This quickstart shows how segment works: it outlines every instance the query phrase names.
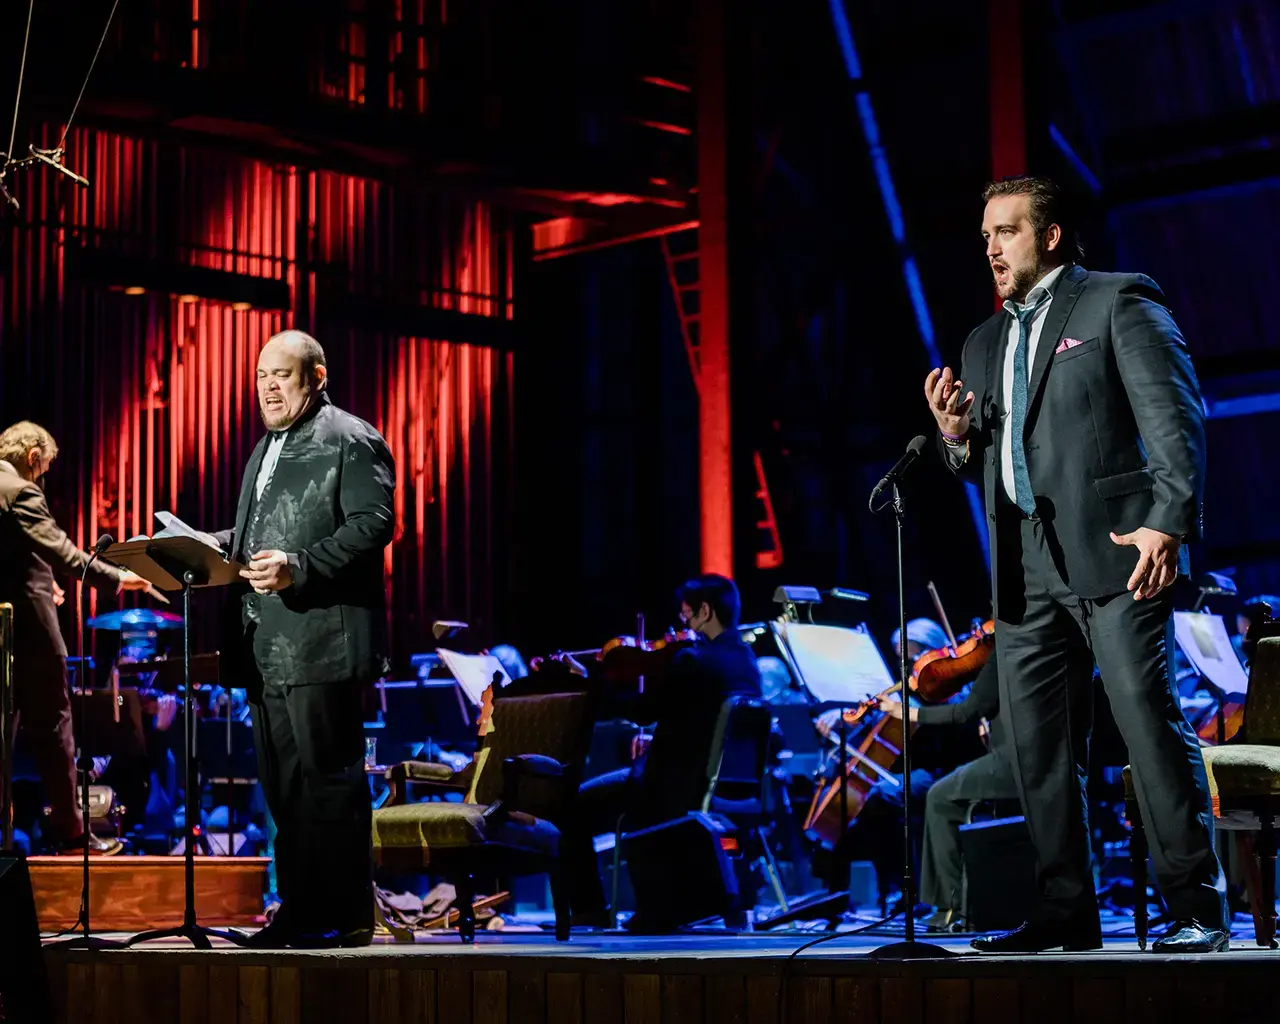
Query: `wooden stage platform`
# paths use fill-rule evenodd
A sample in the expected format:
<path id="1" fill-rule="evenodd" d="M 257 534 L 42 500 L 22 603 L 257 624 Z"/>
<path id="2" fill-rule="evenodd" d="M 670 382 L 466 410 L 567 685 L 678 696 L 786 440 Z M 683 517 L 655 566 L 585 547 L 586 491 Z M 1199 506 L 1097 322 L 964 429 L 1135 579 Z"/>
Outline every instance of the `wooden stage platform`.
<path id="1" fill-rule="evenodd" d="M 226 948 L 196 953 L 183 944 L 111 952 L 46 951 L 60 1021 L 69 1024 L 313 1024 L 664 1024 L 727 1022 L 742 1024 L 980 1024 L 987 1021 L 1003 1024 L 1270 1024 L 1280 1020 L 1280 955 L 1238 938 L 1231 953 L 1199 958 L 1163 958 L 1138 951 L 1133 941 L 1110 941 L 1106 950 L 1088 955 L 1045 954 L 1021 958 L 973 956 L 902 964 L 871 961 L 864 954 L 885 940 L 850 935 L 788 959 L 812 934 L 711 935 L 661 939 L 576 934 L 568 944 L 543 935 L 482 933 L 474 947 L 462 948 L 453 936 L 354 951 L 265 953 Z"/>
<path id="2" fill-rule="evenodd" d="M 90 919 L 95 930 L 137 931 L 179 925 L 183 920 L 185 863 L 180 856 L 119 856 L 90 858 Z M 255 927 L 263 924 L 263 896 L 269 859 L 264 857 L 221 857 L 199 856 L 195 858 L 195 896 L 197 917 L 204 925 Z M 27 858 L 39 926 L 45 933 L 72 927 L 78 919 L 83 873 L 82 859 L 75 856 L 35 856 Z"/>

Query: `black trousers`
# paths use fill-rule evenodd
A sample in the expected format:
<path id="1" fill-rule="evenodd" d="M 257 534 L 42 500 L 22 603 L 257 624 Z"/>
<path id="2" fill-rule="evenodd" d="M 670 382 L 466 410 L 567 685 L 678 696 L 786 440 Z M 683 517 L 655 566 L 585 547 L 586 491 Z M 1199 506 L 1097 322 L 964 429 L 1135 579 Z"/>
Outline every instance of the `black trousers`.
<path id="1" fill-rule="evenodd" d="M 60 840 L 75 839 L 83 834 L 83 820 L 79 800 L 72 712 L 64 657 L 54 654 L 34 656 L 19 650 L 14 656 L 14 684 L 15 730 L 19 730 L 44 784 L 46 798 L 51 809 L 50 827 Z"/>
<path id="2" fill-rule="evenodd" d="M 275 849 L 278 894 L 292 924 L 303 931 L 348 930 L 373 926 L 371 837 L 372 833 L 372 805 L 364 767 L 363 713 L 360 686 L 353 683 L 312 686 L 251 685 L 249 692 L 261 784 L 277 830 Z"/>
<path id="3" fill-rule="evenodd" d="M 996 629 L 1001 711 L 1010 724 L 1015 780 L 1039 863 L 1038 874 L 1044 923 L 1067 923 L 1084 930 L 1098 930 L 1098 911 L 1093 883 L 1085 792 L 1092 711 L 1092 668 L 1096 663 L 1132 766 L 1136 793 L 1150 842 L 1155 874 L 1173 918 L 1193 917 L 1209 928 L 1223 926 L 1225 882 L 1213 847 L 1213 827 L 1206 773 L 1197 739 L 1180 710 L 1168 665 L 1173 598 L 1168 593 L 1138 602 L 1127 592 L 1094 601 L 1078 598 L 1063 581 L 1052 555 L 1056 540 L 1043 521 L 1025 519 L 1009 508 L 1001 525 L 999 604 Z"/>
<path id="4" fill-rule="evenodd" d="M 561 854 L 570 882 L 570 901 L 574 913 L 597 913 L 606 910 L 606 902 L 593 845 L 594 836 L 616 831 L 620 816 L 627 815 L 627 828 L 632 829 L 646 823 L 643 813 L 643 763 L 631 768 L 624 768 L 603 774 L 582 784 L 575 810 L 575 820 L 565 831 L 562 839 Z M 640 818 L 633 816 L 639 811 Z"/>
<path id="5" fill-rule="evenodd" d="M 992 751 L 962 766 L 933 783 L 926 798 L 921 858 L 921 900 L 940 909 L 960 910 L 963 872 L 959 827 L 967 821 L 974 801 L 1016 799 L 1018 795 L 1012 764 L 1007 756 Z"/>

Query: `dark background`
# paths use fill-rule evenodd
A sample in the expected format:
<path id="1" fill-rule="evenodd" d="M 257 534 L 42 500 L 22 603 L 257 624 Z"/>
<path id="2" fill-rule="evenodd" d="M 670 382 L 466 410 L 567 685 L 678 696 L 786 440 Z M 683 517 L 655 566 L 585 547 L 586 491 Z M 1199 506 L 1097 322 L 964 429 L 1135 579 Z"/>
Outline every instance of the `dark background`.
<path id="1" fill-rule="evenodd" d="M 122 3 L 66 142 L 66 162 L 92 182 L 84 191 L 46 167 L 13 169 L 5 182 L 23 206 L 0 215 L 0 421 L 31 417 L 53 429 L 64 451 L 47 484 L 57 513 L 82 545 L 100 532 L 149 532 L 151 511 L 171 507 L 201 527 L 226 525 L 247 452 L 260 434 L 249 372 L 265 337 L 289 324 L 312 331 L 329 350 L 335 399 L 385 432 L 399 459 L 398 538 L 387 564 L 398 660 L 432 646 L 427 626 L 437 616 L 472 622 L 474 646 L 509 639 L 526 651 L 597 645 L 645 616 L 651 634 L 674 618 L 673 588 L 699 568 L 697 400 L 662 248 L 694 245 L 698 203 L 694 106 L 700 18 L 710 0 L 523 3 L 254 2 L 157 0 Z M 864 3 L 728 4 L 726 94 L 736 566 L 748 620 L 771 616 L 778 583 L 869 590 L 870 605 L 822 609 L 839 621 L 868 620 L 882 638 L 896 619 L 892 520 L 867 513 L 866 494 L 912 436 L 931 426 L 919 387 L 931 363 L 919 324 L 923 308 L 944 361 L 994 306 L 978 233 L 981 188 L 993 173 L 992 117 L 1010 103 L 1009 62 L 1020 58 L 1026 166 L 1069 184 L 1085 209 L 1086 266 L 1150 273 L 1164 288 L 1193 353 L 1210 410 L 1207 539 L 1192 555 L 1197 569 L 1232 570 L 1242 594 L 1280 590 L 1280 538 L 1269 452 L 1280 408 L 1280 338 L 1268 308 L 1280 292 L 1274 242 L 1280 209 L 1280 6 L 1262 1 Z M 930 457 L 908 485 L 908 614 L 930 614 L 925 583 L 934 580 L 957 627 L 989 612 L 984 557 L 966 492 Z M 111 7 L 110 3 L 37 3 L 15 147 L 56 145 Z M 754 453 L 759 453 L 784 553 L 781 567 L 760 570 Z M 16 83 L 26 5 L 14 4 L 0 27 L 0 101 Z M 848 19 L 860 77 L 851 81 L 836 10 Z M 903 229 L 896 239 L 885 187 L 895 195 Z M 918 268 L 915 303 L 903 268 Z"/>

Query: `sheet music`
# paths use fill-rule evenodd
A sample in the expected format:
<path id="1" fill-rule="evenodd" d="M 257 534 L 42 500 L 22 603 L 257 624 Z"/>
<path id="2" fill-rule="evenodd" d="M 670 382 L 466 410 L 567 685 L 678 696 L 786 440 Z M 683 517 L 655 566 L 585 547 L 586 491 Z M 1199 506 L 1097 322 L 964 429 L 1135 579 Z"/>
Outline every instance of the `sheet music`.
<path id="1" fill-rule="evenodd" d="M 215 537 L 205 532 L 196 530 L 168 511 L 158 511 L 153 514 L 163 528 L 156 533 L 152 539 L 162 539 L 170 537 L 189 537 L 197 540 L 216 550 L 221 551 L 221 546 Z"/>
<path id="2" fill-rule="evenodd" d="M 872 636 L 867 632 L 846 627 L 775 621 L 772 626 L 805 686 L 819 703 L 841 703 L 852 705 L 872 697 L 893 685 L 894 680 Z"/>
<path id="3" fill-rule="evenodd" d="M 511 681 L 509 676 L 498 659 L 491 655 L 468 655 L 437 647 L 437 652 L 444 664 L 450 671 L 474 706 L 479 707 L 482 703 L 484 690 L 493 682 L 495 672 L 501 676 L 501 687 L 507 686 Z"/>
<path id="4" fill-rule="evenodd" d="M 1244 697 L 1248 688 L 1248 678 L 1233 649 L 1222 616 L 1191 612 L 1179 611 L 1174 613 L 1175 638 L 1179 647 L 1197 671 L 1230 697 Z"/>

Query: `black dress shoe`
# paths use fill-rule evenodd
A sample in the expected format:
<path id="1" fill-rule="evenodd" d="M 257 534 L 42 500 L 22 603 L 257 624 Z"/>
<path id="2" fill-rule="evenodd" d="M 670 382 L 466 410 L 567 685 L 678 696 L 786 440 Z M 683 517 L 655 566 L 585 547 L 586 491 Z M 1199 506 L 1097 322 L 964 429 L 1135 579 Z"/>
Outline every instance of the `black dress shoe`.
<path id="1" fill-rule="evenodd" d="M 985 936 L 972 940 L 971 946 L 980 952 L 1006 954 L 1033 953 L 1057 949 L 1072 952 L 1100 949 L 1102 945 L 1100 932 L 1076 929 L 1062 925 L 1056 926 L 1027 922 L 1012 931 L 995 935 Z"/>
<path id="2" fill-rule="evenodd" d="M 285 949 L 290 948 L 295 937 L 295 933 L 288 920 L 287 916 L 282 912 L 278 912 L 267 925 L 247 938 L 244 944 L 245 948 L 258 949 Z"/>
<path id="3" fill-rule="evenodd" d="M 944 908 L 939 908 L 921 920 L 921 924 L 927 933 L 935 934 L 960 933 L 968 930 L 968 924 L 961 914 L 952 909 Z"/>
<path id="4" fill-rule="evenodd" d="M 89 852 L 91 856 L 113 856 L 120 853 L 123 849 L 123 843 L 117 838 L 102 838 L 91 834 L 89 838 Z M 84 842 L 83 834 L 72 839 L 68 839 L 58 842 L 55 848 L 56 855 L 63 856 L 83 855 Z"/>
<path id="5" fill-rule="evenodd" d="M 290 942 L 291 948 L 304 949 L 325 949 L 362 947 L 371 945 L 375 929 L 371 927 L 359 927 L 352 929 L 333 929 L 295 933 Z"/>
<path id="6" fill-rule="evenodd" d="M 1161 938 L 1155 941 L 1151 947 L 1153 952 L 1167 954 L 1200 954 L 1224 951 L 1229 950 L 1229 933 L 1222 929 L 1206 928 L 1193 919 L 1181 919 L 1175 921 Z"/>

